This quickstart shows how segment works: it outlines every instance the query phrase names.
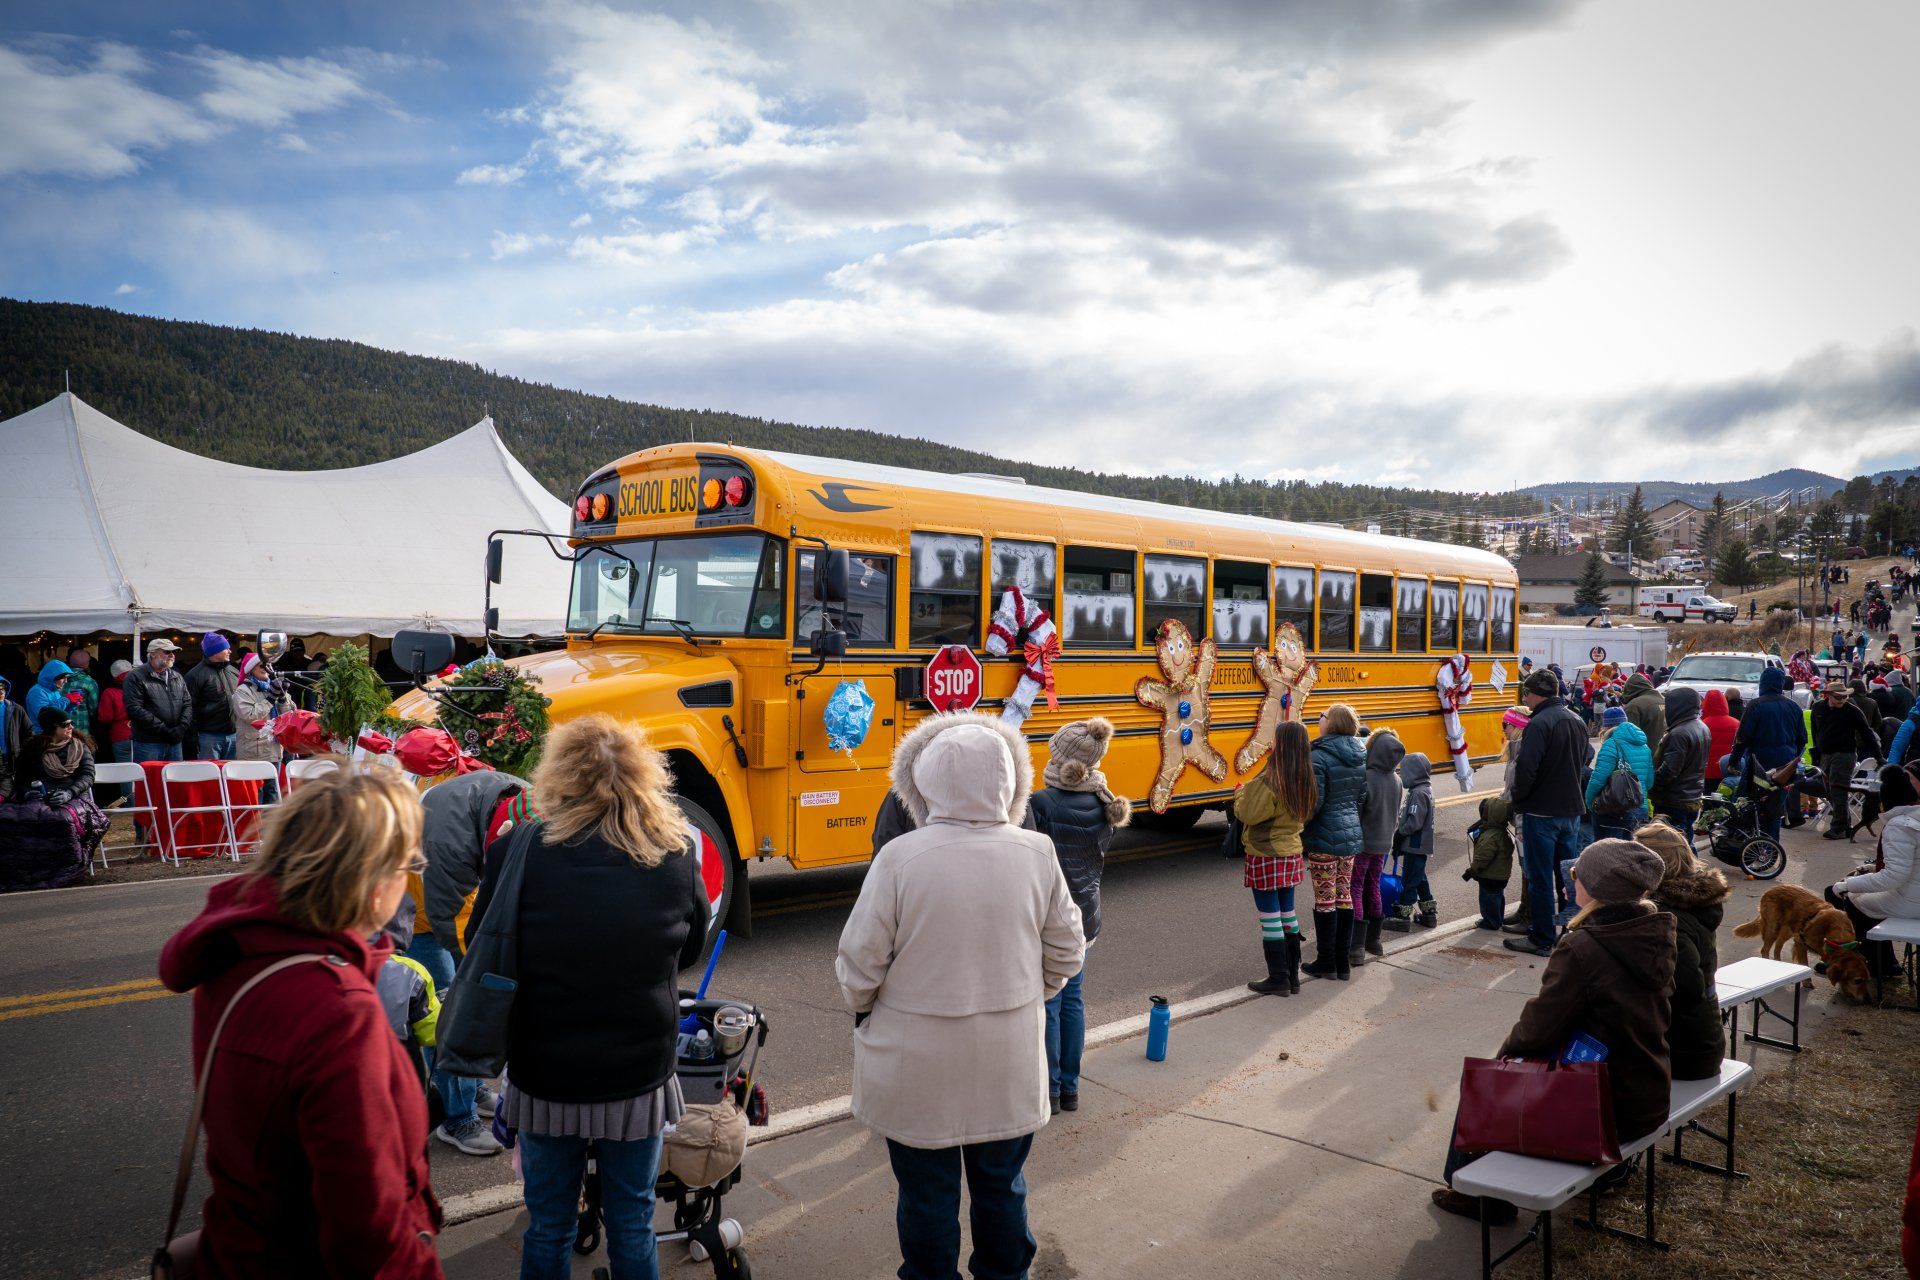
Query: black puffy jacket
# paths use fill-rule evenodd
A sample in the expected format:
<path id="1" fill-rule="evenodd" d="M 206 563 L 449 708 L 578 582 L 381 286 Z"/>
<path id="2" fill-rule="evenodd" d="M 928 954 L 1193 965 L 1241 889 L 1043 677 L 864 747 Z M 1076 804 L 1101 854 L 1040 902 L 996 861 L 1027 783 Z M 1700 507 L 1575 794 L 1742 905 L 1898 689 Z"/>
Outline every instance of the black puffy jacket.
<path id="1" fill-rule="evenodd" d="M 1584 775 L 1594 755 L 1584 722 L 1559 698 L 1550 698 L 1537 704 L 1523 732 L 1515 763 L 1511 793 L 1514 811 L 1523 815 L 1543 817 L 1579 817 L 1585 813 Z"/>
<path id="2" fill-rule="evenodd" d="M 192 699 L 194 728 L 197 733 L 228 735 L 236 732 L 232 698 L 238 683 L 238 671 L 233 662 L 218 664 L 202 660 L 184 677 Z"/>
<path id="3" fill-rule="evenodd" d="M 1655 781 L 1650 798 L 1655 812 L 1666 812 L 1663 806 L 1695 804 L 1702 800 L 1712 734 L 1701 718 L 1701 697 L 1695 689 L 1680 686 L 1665 693 L 1667 733 L 1656 755 Z"/>
<path id="4" fill-rule="evenodd" d="M 193 729 L 193 701 L 184 676 L 170 667 L 164 675 L 156 673 L 150 665 L 142 664 L 127 674 L 122 685 L 133 742 L 180 744 Z"/>
<path id="5" fill-rule="evenodd" d="M 1051 839 L 1072 898 L 1081 912 L 1083 934 L 1090 943 L 1097 935 L 1101 924 L 1100 889 L 1105 857 L 1115 830 L 1112 811 L 1097 793 L 1064 790 L 1050 786 L 1032 796 L 1029 809 L 1036 830 Z"/>

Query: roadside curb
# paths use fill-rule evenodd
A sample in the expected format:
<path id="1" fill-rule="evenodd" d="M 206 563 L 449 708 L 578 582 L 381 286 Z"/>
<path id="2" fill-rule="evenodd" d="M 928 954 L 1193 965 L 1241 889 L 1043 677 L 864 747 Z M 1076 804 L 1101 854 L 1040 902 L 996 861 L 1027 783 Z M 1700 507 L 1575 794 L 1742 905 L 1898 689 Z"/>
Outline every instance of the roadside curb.
<path id="1" fill-rule="evenodd" d="M 762 1129 L 748 1129 L 748 1146 L 767 1143 L 853 1118 L 850 1094 L 796 1108 Z M 518 1211 L 522 1207 L 521 1183 L 515 1181 L 449 1198 L 441 1204 L 447 1227 L 498 1213 Z M 1198 1018 L 1265 998 L 1243 986 L 1196 997 L 1170 1006 L 1174 1020 Z M 1378 963 L 1461 935 L 1474 928 L 1474 916 L 1469 916 L 1400 940 L 1385 948 L 1385 957 L 1370 958 L 1369 963 Z M 1085 1047 L 1092 1049 L 1144 1034 L 1149 1018 L 1144 1014 L 1122 1019 L 1088 1030 Z"/>

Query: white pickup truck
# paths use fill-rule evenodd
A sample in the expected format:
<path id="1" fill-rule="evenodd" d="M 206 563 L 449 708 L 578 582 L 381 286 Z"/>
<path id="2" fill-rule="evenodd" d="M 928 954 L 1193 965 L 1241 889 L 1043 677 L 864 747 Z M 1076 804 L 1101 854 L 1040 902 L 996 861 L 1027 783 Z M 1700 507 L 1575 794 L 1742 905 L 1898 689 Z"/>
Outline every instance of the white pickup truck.
<path id="1" fill-rule="evenodd" d="M 1784 670 L 1784 665 L 1779 658 L 1763 653 L 1735 652 L 1705 652 L 1685 655 L 1674 667 L 1662 689 L 1693 688 L 1703 695 L 1712 688 L 1725 693 L 1738 692 L 1748 704 L 1758 696 L 1761 673 L 1769 667 Z M 1810 705 L 1810 690 L 1795 688 L 1790 696 L 1803 707 Z"/>

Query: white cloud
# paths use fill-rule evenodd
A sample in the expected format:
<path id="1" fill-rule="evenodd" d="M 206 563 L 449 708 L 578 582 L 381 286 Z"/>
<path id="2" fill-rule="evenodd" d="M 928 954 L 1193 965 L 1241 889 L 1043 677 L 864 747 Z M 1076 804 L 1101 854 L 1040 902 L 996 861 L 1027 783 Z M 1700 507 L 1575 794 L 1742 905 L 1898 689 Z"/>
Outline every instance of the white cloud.
<path id="1" fill-rule="evenodd" d="M 457 185 L 479 185 L 508 186 L 518 183 L 525 175 L 526 169 L 519 165 L 503 165 L 483 164 L 462 170 L 456 177 Z"/>
<path id="2" fill-rule="evenodd" d="M 0 173 L 56 173 L 88 178 L 112 178 L 134 172 L 146 157 L 180 143 L 206 142 L 239 126 L 282 128 L 297 117 L 330 111 L 357 100 L 376 98 L 363 79 L 364 70 L 382 68 L 381 55 L 349 50 L 354 66 L 321 57 L 258 59 L 207 47 L 162 59 L 169 68 L 185 68 L 204 88 L 190 97 L 170 95 L 149 86 L 163 68 L 139 51 L 118 43 L 43 39 L 30 46 L 0 46 L 0 100 L 7 108 L 6 128 L 0 130 Z M 295 152 L 310 149 L 302 137 L 287 130 L 274 139 L 274 145 Z"/>
<path id="3" fill-rule="evenodd" d="M 534 233 L 510 233 L 495 231 L 490 240 L 490 257 L 496 261 L 529 253 L 537 249 L 552 247 L 559 242 L 550 235 Z"/>
<path id="4" fill-rule="evenodd" d="M 140 291 L 139 286 L 129 283 L 121 283 L 113 290 L 114 296 L 124 296 L 133 294 Z"/>
<path id="5" fill-rule="evenodd" d="M 325 111 L 368 94 L 357 73 L 338 63 L 317 57 L 257 59 L 205 47 L 187 58 L 207 75 L 212 85 L 198 97 L 201 108 L 215 118 L 263 127 L 281 126 L 298 115 Z"/>
<path id="6" fill-rule="evenodd" d="M 123 45 L 105 42 L 94 46 L 86 63 L 66 63 L 50 55 L 0 46 L 0 103 L 6 103 L 7 124 L 0 131 L 0 173 L 60 173 L 92 178 L 114 177 L 136 169 L 141 156 L 177 143 L 206 140 L 217 128 L 189 107 L 144 87 L 139 82 L 151 68 L 142 54 Z"/>
<path id="7" fill-rule="evenodd" d="M 592 224 L 593 220 L 592 214 L 583 212 L 570 221 L 569 226 L 575 229 L 583 228 Z"/>

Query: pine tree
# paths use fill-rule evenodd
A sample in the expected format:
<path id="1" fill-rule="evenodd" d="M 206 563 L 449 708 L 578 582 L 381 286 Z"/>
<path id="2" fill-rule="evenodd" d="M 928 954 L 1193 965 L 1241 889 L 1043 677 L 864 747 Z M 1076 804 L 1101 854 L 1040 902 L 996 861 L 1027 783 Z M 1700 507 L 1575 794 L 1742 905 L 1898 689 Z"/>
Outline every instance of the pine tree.
<path id="1" fill-rule="evenodd" d="M 1737 538 L 1729 541 L 1718 557 L 1715 567 L 1716 578 L 1737 590 L 1743 590 L 1756 584 L 1760 578 L 1751 557 L 1749 545 L 1746 541 Z"/>
<path id="2" fill-rule="evenodd" d="M 1606 568 L 1598 550 L 1590 551 L 1574 593 L 1575 604 L 1583 606 L 1604 607 L 1609 603 L 1609 595 Z"/>
<path id="3" fill-rule="evenodd" d="M 1725 540 L 1731 531 L 1727 517 L 1724 493 L 1717 491 L 1711 508 L 1702 525 L 1699 550 L 1704 561 L 1711 565 L 1717 557 Z"/>
<path id="4" fill-rule="evenodd" d="M 1635 556 L 1648 557 L 1654 548 L 1653 530 L 1647 512 L 1641 487 L 1636 485 L 1626 506 L 1616 515 L 1609 537 L 1610 549 L 1624 553 L 1631 550 Z"/>

